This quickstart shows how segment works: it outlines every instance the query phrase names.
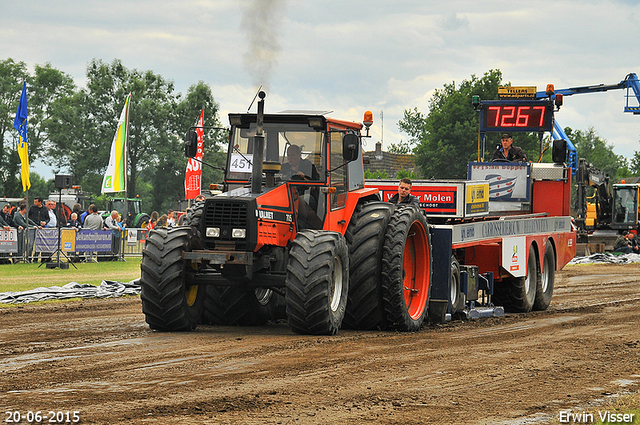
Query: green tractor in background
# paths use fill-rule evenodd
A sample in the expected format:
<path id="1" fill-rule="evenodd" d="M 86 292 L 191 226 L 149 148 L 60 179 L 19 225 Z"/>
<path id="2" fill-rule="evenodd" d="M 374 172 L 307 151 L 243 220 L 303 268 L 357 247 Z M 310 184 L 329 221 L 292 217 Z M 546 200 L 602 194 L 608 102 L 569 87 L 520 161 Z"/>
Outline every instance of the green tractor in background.
<path id="1" fill-rule="evenodd" d="M 142 205 L 142 200 L 138 198 L 113 198 L 107 201 L 107 210 L 103 215 L 103 220 L 110 215 L 111 211 L 115 210 L 119 212 L 123 218 L 127 228 L 146 228 L 150 218 L 149 214 L 142 212 L 141 203 Z"/>

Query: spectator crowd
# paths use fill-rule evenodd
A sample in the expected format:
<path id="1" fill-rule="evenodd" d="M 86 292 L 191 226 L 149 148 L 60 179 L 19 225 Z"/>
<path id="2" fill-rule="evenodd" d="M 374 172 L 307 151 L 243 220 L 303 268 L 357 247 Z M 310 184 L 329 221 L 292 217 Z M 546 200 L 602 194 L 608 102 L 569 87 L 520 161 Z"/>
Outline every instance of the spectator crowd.
<path id="1" fill-rule="evenodd" d="M 16 229 L 18 234 L 18 251 L 17 256 L 10 257 L 8 253 L 0 253 L 0 263 L 18 259 L 27 262 L 46 262 L 51 260 L 51 253 L 35 252 L 36 230 L 41 229 L 70 228 L 79 231 L 83 229 L 92 230 L 110 230 L 112 234 L 112 253 L 118 255 L 122 241 L 121 237 L 126 225 L 118 211 L 112 211 L 104 219 L 96 205 L 92 203 L 84 212 L 80 204 L 75 204 L 71 211 L 65 206 L 59 205 L 53 200 L 44 200 L 40 197 L 34 197 L 32 206 L 28 206 L 25 199 L 21 200 L 17 206 L 8 203 L 4 204 L 0 213 L 0 230 L 8 230 Z M 184 215 L 169 209 L 166 214 L 159 215 L 157 211 L 151 213 L 149 222 L 145 226 L 148 231 L 158 228 L 181 225 Z M 205 197 L 200 195 L 195 201 L 202 201 Z M 62 211 L 66 208 L 66 214 Z"/>

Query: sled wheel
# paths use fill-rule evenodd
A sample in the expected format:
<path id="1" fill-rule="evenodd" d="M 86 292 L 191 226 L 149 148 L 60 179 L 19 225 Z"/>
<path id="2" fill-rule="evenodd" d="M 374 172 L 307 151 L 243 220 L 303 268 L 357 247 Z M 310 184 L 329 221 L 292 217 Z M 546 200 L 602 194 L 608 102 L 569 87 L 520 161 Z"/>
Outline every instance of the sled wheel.
<path id="1" fill-rule="evenodd" d="M 460 266 L 454 255 L 451 258 L 451 275 L 450 298 L 452 314 L 460 311 L 464 309 L 466 300 L 465 295 L 461 290 L 461 281 Z"/>
<path id="2" fill-rule="evenodd" d="M 349 262 L 347 245 L 344 238 L 340 233 L 314 230 L 304 230 L 299 232 L 292 242 L 287 266 L 286 289 L 286 308 L 289 325 L 292 331 L 300 334 L 335 335 L 341 326 L 345 314 L 349 281 Z"/>
<path id="3" fill-rule="evenodd" d="M 182 331 L 195 329 L 202 314 L 205 295 L 205 287 L 200 285 L 188 285 L 186 278 L 186 271 L 189 264 L 182 259 L 183 251 L 190 251 L 194 237 L 190 229 L 178 228 L 174 229 L 158 229 L 150 233 L 144 248 L 141 266 L 141 295 L 143 312 L 151 329 L 162 331 Z"/>
<path id="4" fill-rule="evenodd" d="M 496 305 L 503 305 L 506 312 L 531 312 L 535 301 L 539 275 L 538 271 L 539 267 L 535 250 L 535 246 L 531 244 L 529 251 L 526 276 L 517 278 L 505 279 L 501 282 L 497 282 L 494 287 L 493 303 Z"/>
<path id="5" fill-rule="evenodd" d="M 393 206 L 389 203 L 379 202 L 372 202 L 359 207 L 353 217 L 345 236 L 349 247 L 349 257 L 350 272 L 349 293 L 343 327 L 366 330 L 386 328 L 386 319 L 382 294 L 382 282 L 381 275 L 382 251 L 385 233 L 390 217 Z"/>
<path id="6" fill-rule="evenodd" d="M 390 220 L 385 237 L 382 262 L 383 294 L 388 325 L 393 329 L 410 332 L 419 330 L 422 325 L 426 315 L 431 279 L 431 252 L 430 239 L 426 219 L 421 210 L 413 207 L 403 207 L 395 210 Z"/>
<path id="7" fill-rule="evenodd" d="M 543 261 L 537 287 L 535 300 L 533 308 L 535 310 L 546 310 L 550 304 L 553 294 L 556 262 L 554 249 L 550 241 L 548 240 L 545 246 Z"/>

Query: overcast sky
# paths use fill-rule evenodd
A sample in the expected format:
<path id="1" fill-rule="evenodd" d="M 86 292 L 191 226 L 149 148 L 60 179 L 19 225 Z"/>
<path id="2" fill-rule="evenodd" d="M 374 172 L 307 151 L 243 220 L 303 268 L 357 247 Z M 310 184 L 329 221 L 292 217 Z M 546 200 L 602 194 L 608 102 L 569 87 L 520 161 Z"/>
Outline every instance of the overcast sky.
<path id="1" fill-rule="evenodd" d="M 619 83 L 629 72 L 640 73 L 640 55 L 635 41 L 640 23 L 640 2 L 630 0 L 476 1 L 396 0 L 392 1 L 336 0 L 218 0 L 214 1 L 118 0 L 24 1 L 0 0 L 0 56 L 26 62 L 31 73 L 35 64 L 50 62 L 52 66 L 72 76 L 80 87 L 84 85 L 86 65 L 94 58 L 109 62 L 117 58 L 129 69 L 149 70 L 175 82 L 176 90 L 185 94 L 189 86 L 201 80 L 210 85 L 215 98 L 220 105 L 222 123 L 228 124 L 227 112 L 245 112 L 260 85 L 267 91 L 266 113 L 290 109 L 332 110 L 332 117 L 362 122 L 363 111 L 370 109 L 374 114 L 373 137 L 365 149 L 372 150 L 375 142 L 382 139 L 385 146 L 408 139 L 396 126 L 405 109 L 417 108 L 426 114 L 433 89 L 499 68 L 505 81 L 517 85 L 536 85 L 540 91 L 550 82 L 558 88 Z M 585 130 L 591 126 L 620 154 L 630 158 L 640 147 L 640 117 L 623 112 L 626 90 L 615 90 L 603 93 L 583 94 L 565 98 L 565 105 L 556 117 L 562 126 Z M 51 171 L 40 166 L 35 170 L 44 175 Z M 382 128 L 381 110 L 384 114 L 384 132 Z"/>

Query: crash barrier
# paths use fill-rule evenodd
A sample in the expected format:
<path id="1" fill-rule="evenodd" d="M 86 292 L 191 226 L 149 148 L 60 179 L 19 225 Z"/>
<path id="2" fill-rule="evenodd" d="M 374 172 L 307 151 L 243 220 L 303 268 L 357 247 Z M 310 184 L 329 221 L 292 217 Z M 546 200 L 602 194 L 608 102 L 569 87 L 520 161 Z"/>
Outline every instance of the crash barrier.
<path id="1" fill-rule="evenodd" d="M 0 259 L 5 262 L 9 260 L 15 262 L 49 257 L 58 253 L 76 260 L 88 258 L 98 261 L 101 257 L 120 258 L 141 256 L 147 234 L 147 229 L 135 228 L 113 233 L 108 230 L 95 230 L 64 228 L 57 229 L 29 229 L 29 233 L 20 229 L 0 230 Z"/>

